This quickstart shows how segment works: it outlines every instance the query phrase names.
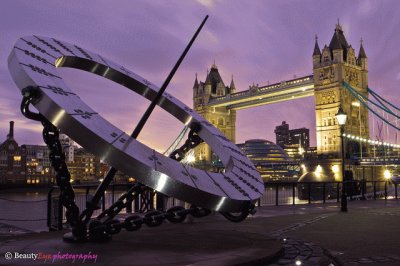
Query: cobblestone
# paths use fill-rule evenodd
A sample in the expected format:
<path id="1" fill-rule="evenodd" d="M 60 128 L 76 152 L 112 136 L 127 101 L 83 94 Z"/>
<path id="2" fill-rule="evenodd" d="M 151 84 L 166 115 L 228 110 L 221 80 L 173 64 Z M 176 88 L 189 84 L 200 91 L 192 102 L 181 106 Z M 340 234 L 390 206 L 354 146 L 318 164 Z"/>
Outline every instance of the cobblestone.
<path id="1" fill-rule="evenodd" d="M 276 265 L 295 265 L 296 261 L 300 261 L 304 265 L 311 266 L 316 265 L 320 265 L 320 261 L 324 261 L 324 264 L 324 265 L 336 265 L 334 261 L 330 258 L 333 257 L 327 251 L 320 247 L 310 242 L 293 239 L 286 238 L 285 235 L 289 232 L 294 231 L 328 217 L 334 214 L 329 214 L 316 217 L 307 221 L 288 226 L 284 228 L 271 232 L 270 236 L 276 238 L 281 239 L 284 246 L 284 255 L 276 260 Z M 327 264 L 325 262 L 329 262 Z"/>
<path id="2" fill-rule="evenodd" d="M 370 264 L 374 263 L 393 262 L 399 262 L 400 265 L 400 257 L 396 255 L 390 255 L 388 256 L 374 256 L 362 258 L 355 258 L 349 259 L 343 262 L 347 265 L 355 265 Z"/>

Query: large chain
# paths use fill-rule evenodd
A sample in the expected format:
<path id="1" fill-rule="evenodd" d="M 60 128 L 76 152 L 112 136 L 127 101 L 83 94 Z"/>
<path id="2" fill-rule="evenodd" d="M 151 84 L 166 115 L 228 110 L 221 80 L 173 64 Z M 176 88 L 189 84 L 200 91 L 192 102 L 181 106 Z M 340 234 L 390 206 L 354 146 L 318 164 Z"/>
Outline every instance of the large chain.
<path id="1" fill-rule="evenodd" d="M 165 219 L 173 223 L 178 223 L 184 221 L 189 213 L 194 217 L 203 217 L 208 215 L 211 211 L 200 207 L 192 206 L 188 209 L 178 206 L 173 207 L 164 212 L 158 210 L 154 210 L 147 213 L 142 217 L 138 215 L 133 215 L 126 218 L 123 222 L 113 218 L 123 209 L 131 205 L 136 195 L 144 192 L 146 188 L 143 184 L 138 183 L 131 188 L 125 193 L 113 204 L 106 210 L 96 217 L 96 219 L 91 221 L 89 225 L 89 238 L 93 240 L 103 239 L 105 235 L 112 235 L 120 232 L 123 227 L 128 231 L 134 231 L 140 229 L 143 224 L 153 227 L 161 225 Z M 191 123 L 188 138 L 182 146 L 170 154 L 169 157 L 175 160 L 180 161 L 184 158 L 188 151 L 194 148 L 204 141 L 197 134 L 201 127 L 198 123 Z"/>
<path id="2" fill-rule="evenodd" d="M 29 109 L 30 104 L 34 102 L 39 96 L 39 90 L 34 87 L 27 87 L 22 91 L 23 97 L 21 104 L 21 111 L 24 116 L 30 119 L 41 122 L 43 126 L 43 133 L 42 131 L 43 138 L 50 152 L 49 155 L 50 162 L 56 173 L 56 182 L 60 189 L 60 202 L 66 209 L 66 217 L 67 221 L 71 226 L 73 235 L 78 238 L 84 238 L 86 234 L 86 228 L 83 223 L 80 222 L 79 215 L 79 209 L 75 202 L 75 194 L 70 181 L 70 175 L 65 161 L 65 157 L 59 138 L 59 130 L 42 115 L 37 113 L 33 113 Z"/>
<path id="3" fill-rule="evenodd" d="M 207 216 L 211 213 L 210 210 L 194 206 L 191 206 L 188 210 L 180 206 L 176 206 L 171 208 L 164 212 L 157 210 L 150 211 L 146 213 L 143 217 L 138 215 L 132 215 L 124 219 L 124 222 L 117 219 L 111 219 L 104 222 L 97 220 L 92 220 L 89 226 L 89 239 L 95 241 L 104 239 L 104 235 L 113 235 L 119 233 L 123 228 L 129 231 L 134 231 L 138 230 L 145 224 L 150 227 L 155 227 L 160 225 L 166 220 L 172 223 L 178 223 L 183 222 L 186 218 L 189 213 L 194 217 L 198 218 Z"/>
<path id="4" fill-rule="evenodd" d="M 186 154 L 192 149 L 196 147 L 203 142 L 203 141 L 197 133 L 201 128 L 200 124 L 198 123 L 192 123 L 190 126 L 190 130 L 188 136 L 188 138 L 182 146 L 174 151 L 169 155 L 169 157 L 175 160 L 179 161 L 183 160 Z"/>

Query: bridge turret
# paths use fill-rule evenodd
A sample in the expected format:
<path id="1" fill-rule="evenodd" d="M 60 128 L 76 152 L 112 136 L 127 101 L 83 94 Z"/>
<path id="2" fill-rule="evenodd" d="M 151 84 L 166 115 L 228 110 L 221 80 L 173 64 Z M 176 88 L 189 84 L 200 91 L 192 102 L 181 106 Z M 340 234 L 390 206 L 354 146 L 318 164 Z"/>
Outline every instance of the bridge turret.
<path id="1" fill-rule="evenodd" d="M 316 34 L 315 39 L 315 44 L 313 54 L 313 65 L 315 66 L 319 66 L 319 65 L 321 61 L 321 53 L 318 43 L 318 37 Z"/>
<path id="2" fill-rule="evenodd" d="M 229 88 L 229 93 L 231 94 L 236 92 L 236 87 L 234 83 L 233 75 L 232 74 L 231 81 Z"/>
<path id="3" fill-rule="evenodd" d="M 341 26 L 338 21 L 338 24 L 336 24 L 334 35 L 332 37 L 329 47 L 332 52 L 333 57 L 333 61 L 338 63 L 341 62 L 346 61 L 347 55 L 348 44 L 346 39 L 343 33 L 342 26 Z"/>
<path id="4" fill-rule="evenodd" d="M 360 47 L 358 57 L 358 63 L 361 67 L 364 70 L 368 70 L 368 62 L 367 58 L 363 45 L 363 41 L 361 38 L 360 43 Z"/>
<path id="5" fill-rule="evenodd" d="M 193 95 L 195 98 L 196 96 L 197 98 L 199 85 L 197 77 L 197 72 L 195 75 L 195 81 L 193 87 Z"/>

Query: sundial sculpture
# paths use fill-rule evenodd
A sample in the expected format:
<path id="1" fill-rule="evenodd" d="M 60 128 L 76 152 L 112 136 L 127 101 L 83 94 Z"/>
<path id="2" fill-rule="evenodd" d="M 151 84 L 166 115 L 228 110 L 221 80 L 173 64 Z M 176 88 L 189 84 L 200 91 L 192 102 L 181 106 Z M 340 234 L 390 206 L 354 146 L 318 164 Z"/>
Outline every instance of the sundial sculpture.
<path id="1" fill-rule="evenodd" d="M 206 216 L 210 209 L 219 212 L 231 221 L 238 222 L 246 218 L 254 209 L 254 203 L 263 194 L 264 186 L 263 182 L 254 166 L 241 151 L 216 128 L 193 110 L 171 95 L 163 92 L 207 19 L 207 16 L 191 40 L 161 89 L 142 77 L 102 56 L 72 44 L 52 38 L 35 36 L 22 37 L 17 41 L 8 59 L 9 70 L 14 81 L 24 96 L 21 105 L 21 111 L 28 118 L 41 121 L 44 127 L 43 137 L 50 150 L 50 159 L 57 174 L 57 182 L 61 191 L 60 198 L 63 205 L 67 209 L 66 217 L 72 228 L 72 233 L 63 238 L 70 241 L 101 240 L 124 229 L 129 231 L 138 230 L 143 223 L 152 226 L 160 225 L 165 218 L 172 222 L 182 222 L 188 213 L 196 217 Z M 66 67 L 78 69 L 93 73 L 113 81 L 153 102 L 131 136 L 122 131 L 106 120 L 81 100 L 75 91 L 69 88 L 56 70 L 61 67 Z M 181 151 L 186 151 L 205 141 L 226 167 L 224 173 L 216 173 L 198 169 L 179 163 L 181 152 L 175 152 L 174 156 L 166 157 L 135 139 L 156 104 L 186 125 L 190 126 L 191 130 L 187 144 Z M 80 214 L 74 200 L 74 195 L 58 136 L 60 130 L 90 152 L 99 157 L 112 167 L 92 198 L 87 203 L 87 209 Z M 144 216 L 132 215 L 121 222 L 113 218 L 133 200 L 132 195 L 139 192 L 143 185 L 168 196 L 193 204 L 191 208 L 173 207 L 165 212 L 153 211 Z M 95 219 L 90 218 L 103 193 L 112 180 L 117 169 L 133 177 L 142 184 L 135 186 L 126 193 L 114 204 Z M 29 111 L 30 104 L 38 110 L 39 114 Z"/>

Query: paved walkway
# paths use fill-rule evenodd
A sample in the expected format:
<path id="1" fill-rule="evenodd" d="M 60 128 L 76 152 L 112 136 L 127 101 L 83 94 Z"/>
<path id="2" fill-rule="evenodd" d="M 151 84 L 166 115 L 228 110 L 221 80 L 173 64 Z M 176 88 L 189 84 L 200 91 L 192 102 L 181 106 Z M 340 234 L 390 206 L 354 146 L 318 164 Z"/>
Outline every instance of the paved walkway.
<path id="1" fill-rule="evenodd" d="M 348 213 L 341 213 L 339 204 L 315 204 L 309 205 L 260 207 L 256 215 L 239 224 L 229 222 L 217 214 L 199 219 L 194 219 L 194 223 L 172 224 L 166 223 L 156 228 L 143 227 L 139 232 L 123 232 L 114 236 L 112 241 L 105 243 L 86 243 L 75 245 L 65 243 L 61 241 L 62 232 L 16 235 L 0 240 L 0 265 L 41 265 L 47 257 L 47 264 L 68 264 L 72 262 L 72 255 L 70 260 L 60 257 L 66 253 L 82 256 L 75 258 L 75 264 L 96 262 L 97 265 L 295 265 L 297 261 L 304 265 L 400 265 L 400 238 L 399 234 L 400 216 L 400 200 L 350 201 Z M 34 260 L 27 258 L 15 259 L 15 252 L 26 255 L 37 254 L 42 258 Z M 5 256 L 6 252 L 12 252 L 13 258 L 6 261 Z"/>

